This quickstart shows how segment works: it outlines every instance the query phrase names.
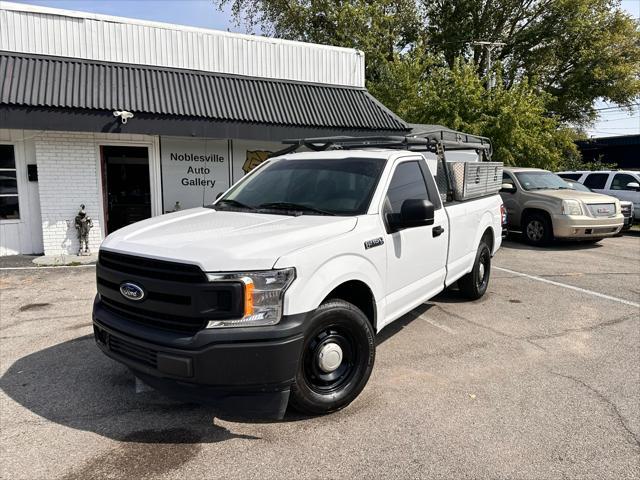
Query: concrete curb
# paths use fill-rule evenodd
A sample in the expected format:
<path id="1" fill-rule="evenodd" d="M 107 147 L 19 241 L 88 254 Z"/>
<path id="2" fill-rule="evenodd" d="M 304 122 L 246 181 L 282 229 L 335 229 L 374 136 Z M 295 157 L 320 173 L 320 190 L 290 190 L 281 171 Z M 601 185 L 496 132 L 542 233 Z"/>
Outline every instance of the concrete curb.
<path id="1" fill-rule="evenodd" d="M 75 255 L 47 255 L 38 257 L 33 260 L 33 263 L 37 266 L 63 266 L 86 265 L 96 264 L 98 258 L 98 254 L 92 254 L 90 255 L 81 256 Z"/>

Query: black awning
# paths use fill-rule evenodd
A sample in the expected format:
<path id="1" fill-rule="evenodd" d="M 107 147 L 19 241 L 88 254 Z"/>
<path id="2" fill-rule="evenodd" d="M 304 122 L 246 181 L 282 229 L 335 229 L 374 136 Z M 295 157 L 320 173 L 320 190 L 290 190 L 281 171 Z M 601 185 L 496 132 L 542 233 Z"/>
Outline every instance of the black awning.
<path id="1" fill-rule="evenodd" d="M 8 106 L 101 111 L 127 110 L 136 113 L 173 117 L 186 117 L 200 121 L 209 119 L 218 122 L 249 123 L 278 126 L 375 131 L 409 131 L 408 125 L 372 97 L 365 89 L 339 86 L 250 77 L 157 67 L 0 52 L 0 103 Z"/>

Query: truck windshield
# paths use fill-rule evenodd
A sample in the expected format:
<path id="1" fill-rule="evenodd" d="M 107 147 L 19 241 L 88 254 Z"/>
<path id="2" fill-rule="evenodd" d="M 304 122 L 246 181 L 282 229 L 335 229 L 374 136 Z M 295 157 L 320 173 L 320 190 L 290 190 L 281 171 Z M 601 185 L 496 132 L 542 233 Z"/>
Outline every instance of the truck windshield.
<path id="1" fill-rule="evenodd" d="M 358 215 L 366 213 L 372 196 L 385 163 L 385 159 L 365 158 L 349 158 L 345 159 L 313 159 L 277 160 L 261 169 L 245 181 L 234 187 L 212 206 L 216 209 L 247 209 L 257 213 L 271 213 L 325 215 Z"/>
<path id="2" fill-rule="evenodd" d="M 516 177 L 524 190 L 547 190 L 570 189 L 566 182 L 559 176 L 550 172 L 542 171 L 524 171 L 520 172 L 515 172 Z"/>

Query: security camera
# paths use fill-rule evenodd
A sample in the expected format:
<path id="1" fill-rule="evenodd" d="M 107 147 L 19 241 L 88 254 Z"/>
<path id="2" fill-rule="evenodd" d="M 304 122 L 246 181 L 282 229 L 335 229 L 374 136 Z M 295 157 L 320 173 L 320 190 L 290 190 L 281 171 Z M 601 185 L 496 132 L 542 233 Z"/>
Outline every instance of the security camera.
<path id="1" fill-rule="evenodd" d="M 122 124 L 126 124 L 128 120 L 129 119 L 134 117 L 134 113 L 124 110 L 117 110 L 112 113 L 116 117 L 120 117 L 121 119 Z"/>

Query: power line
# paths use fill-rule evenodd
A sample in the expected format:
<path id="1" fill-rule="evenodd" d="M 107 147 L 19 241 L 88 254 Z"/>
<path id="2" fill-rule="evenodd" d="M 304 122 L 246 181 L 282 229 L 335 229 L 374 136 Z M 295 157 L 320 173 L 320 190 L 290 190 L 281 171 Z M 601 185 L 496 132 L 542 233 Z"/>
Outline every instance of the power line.
<path id="1" fill-rule="evenodd" d="M 630 116 L 614 118 L 606 118 L 598 121 L 598 123 L 604 123 L 608 122 L 621 121 L 633 119 L 637 118 L 640 119 L 640 115 L 633 115 L 635 116 Z"/>
<path id="2" fill-rule="evenodd" d="M 606 107 L 602 108 L 594 109 L 596 111 L 600 111 L 600 112 L 604 111 L 613 110 L 620 110 L 633 106 L 639 106 L 640 104 L 640 103 L 635 103 L 627 106 L 616 106 Z"/>

